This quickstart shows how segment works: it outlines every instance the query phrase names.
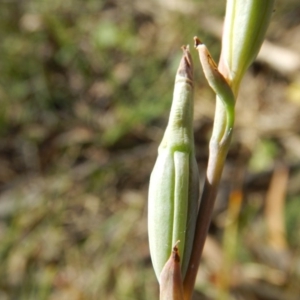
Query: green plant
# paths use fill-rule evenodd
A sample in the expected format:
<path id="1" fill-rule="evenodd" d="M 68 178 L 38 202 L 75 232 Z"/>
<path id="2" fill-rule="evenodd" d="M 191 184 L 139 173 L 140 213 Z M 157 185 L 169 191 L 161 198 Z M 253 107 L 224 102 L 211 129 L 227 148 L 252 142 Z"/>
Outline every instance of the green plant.
<path id="1" fill-rule="evenodd" d="M 187 300 L 191 298 L 204 243 L 210 222 L 215 199 L 224 164 L 230 144 L 233 130 L 235 101 L 243 75 L 256 56 L 262 44 L 270 19 L 273 10 L 274 0 L 263 1 L 259 0 L 228 0 L 227 4 L 220 62 L 218 68 L 206 47 L 199 39 L 195 37 L 195 46 L 198 51 L 201 64 L 207 81 L 216 94 L 216 111 L 213 130 L 209 148 L 209 158 L 204 187 L 201 197 L 199 209 L 197 213 L 197 173 L 195 169 L 192 125 L 193 119 L 191 99 L 192 75 L 192 62 L 186 48 L 176 77 L 183 77 L 183 84 L 178 85 L 178 81 L 175 81 L 174 97 L 168 126 L 164 137 L 159 149 L 159 155 L 150 180 L 149 197 L 149 237 L 152 260 L 157 277 L 160 282 L 161 299 L 182 299 Z M 181 268 L 181 273 L 183 280 L 182 287 L 178 284 L 179 272 L 177 255 L 173 255 L 167 260 L 172 251 L 177 253 L 177 240 L 181 240 L 178 246 L 182 261 Z M 191 243 L 191 234 L 194 238 Z"/>

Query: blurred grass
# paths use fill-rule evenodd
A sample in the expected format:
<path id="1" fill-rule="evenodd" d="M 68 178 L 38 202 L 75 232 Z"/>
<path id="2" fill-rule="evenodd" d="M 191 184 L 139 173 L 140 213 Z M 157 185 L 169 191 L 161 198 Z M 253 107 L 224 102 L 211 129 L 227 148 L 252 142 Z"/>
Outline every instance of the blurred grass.
<path id="1" fill-rule="evenodd" d="M 192 42 L 192 37 L 199 34 L 209 46 L 216 59 L 220 48 L 219 41 L 198 24 L 202 15 L 223 18 L 224 1 L 204 2 L 200 1 L 172 2 L 149 1 L 48 1 L 28 0 L 22 2 L 0 1 L 0 106 L 0 299 L 157 299 L 158 287 L 150 261 L 146 229 L 148 179 L 155 159 L 157 146 L 162 135 L 171 101 L 174 76 L 180 56 L 180 45 Z M 256 141 L 251 148 L 245 139 L 253 123 L 244 124 L 237 119 L 237 132 L 229 158 L 229 164 L 250 174 L 245 180 L 244 206 L 240 214 L 237 241 L 239 248 L 234 262 L 246 273 L 248 264 L 254 263 L 265 268 L 269 264 L 260 253 L 265 245 L 262 209 L 272 167 L 278 157 L 291 167 L 291 179 L 286 202 L 286 228 L 289 248 L 287 252 L 296 266 L 291 270 L 283 270 L 288 278 L 282 284 L 275 283 L 262 275 L 254 280 L 246 274 L 244 282 L 235 282 L 236 276 L 231 278 L 230 289 L 245 299 L 269 299 L 255 291 L 261 282 L 267 283 L 273 290 L 285 293 L 284 299 L 294 299 L 300 292 L 296 283 L 299 278 L 299 197 L 297 157 L 283 142 L 284 135 L 277 135 L 274 131 L 257 130 Z M 204 82 L 195 53 L 191 53 L 195 58 L 196 78 L 197 82 L 195 100 L 197 155 L 202 175 L 206 162 L 208 141 L 213 111 L 212 94 Z M 278 86 L 282 95 L 289 79 L 282 78 L 263 65 L 257 65 L 250 72 L 248 86 L 259 86 L 241 100 L 256 117 L 258 108 L 263 112 L 272 110 L 273 87 Z M 297 1 L 278 1 L 278 11 L 270 31 L 270 38 L 280 40 L 279 22 L 288 32 L 292 25 L 284 22 L 293 8 L 296 17 L 300 9 Z M 222 188 L 210 234 L 222 251 L 222 232 L 226 230 L 219 207 L 228 200 Z M 199 294 L 197 299 L 208 299 L 212 296 L 215 285 L 214 277 L 218 271 L 205 267 L 209 263 L 204 256 L 202 270 L 208 270 L 197 286 L 206 296 Z M 296 138 L 300 128 L 292 127 L 283 130 Z M 233 179 L 225 173 L 226 186 L 232 186 Z M 243 284 L 254 284 L 251 292 Z M 250 105 L 252 93 L 256 100 Z"/>

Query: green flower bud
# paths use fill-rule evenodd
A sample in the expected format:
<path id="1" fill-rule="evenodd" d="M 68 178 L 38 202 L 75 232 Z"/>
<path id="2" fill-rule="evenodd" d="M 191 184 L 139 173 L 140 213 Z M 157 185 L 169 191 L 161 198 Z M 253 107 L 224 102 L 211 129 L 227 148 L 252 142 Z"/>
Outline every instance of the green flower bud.
<path id="1" fill-rule="evenodd" d="M 241 80 L 245 72 L 256 57 L 263 42 L 267 28 L 269 24 L 271 16 L 273 10 L 274 0 L 227 0 L 226 14 L 222 42 L 222 50 L 220 62 L 220 67 L 221 71 L 225 76 L 236 94 Z"/>
<path id="2" fill-rule="evenodd" d="M 160 274 L 172 251 L 173 245 L 179 240 L 180 242 L 178 246 L 181 257 L 181 270 L 184 279 L 192 248 L 199 198 L 199 180 L 198 169 L 194 153 L 193 120 L 193 69 L 192 60 L 188 48 L 183 48 L 184 52 L 176 77 L 172 105 L 168 124 L 162 141 L 158 150 L 158 156 L 150 178 L 148 208 L 148 232 L 149 236 L 150 252 L 154 269 L 159 282 L 160 280 Z"/>

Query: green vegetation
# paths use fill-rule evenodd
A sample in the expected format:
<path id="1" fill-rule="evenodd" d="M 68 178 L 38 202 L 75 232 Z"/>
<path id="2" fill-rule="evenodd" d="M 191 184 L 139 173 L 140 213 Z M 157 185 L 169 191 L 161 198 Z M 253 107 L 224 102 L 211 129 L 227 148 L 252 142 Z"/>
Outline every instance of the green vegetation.
<path id="1" fill-rule="evenodd" d="M 201 36 L 212 51 L 212 56 L 218 58 L 220 42 L 202 22 L 205 17 L 213 16 L 219 18 L 223 17 L 224 1 L 189 1 L 185 8 L 162 2 L 74 0 L 65 1 L 29 0 L 20 2 L 5 0 L 0 2 L 0 241 L 0 300 L 31 300 L 156 299 L 158 294 L 157 282 L 150 261 L 146 223 L 147 211 L 147 195 L 149 176 L 156 157 L 156 146 L 162 137 L 171 101 L 175 73 L 181 54 L 180 45 L 191 43 L 194 35 Z M 257 63 L 241 84 L 242 96 L 238 104 L 247 107 L 247 115 L 237 106 L 236 131 L 223 181 L 245 187 L 237 239 L 240 249 L 232 263 L 245 276 L 231 276 L 231 288 L 235 295 L 249 299 L 295 299 L 299 294 L 299 257 L 300 242 L 298 237 L 299 221 L 299 150 L 295 151 L 299 130 L 297 115 L 298 104 L 289 102 L 285 92 L 289 84 L 294 82 L 294 77 L 276 72 L 264 63 Z M 282 269 L 275 264 L 277 257 L 265 254 L 269 248 L 264 233 L 264 201 L 269 185 L 272 167 L 279 158 L 290 170 L 290 180 L 286 196 L 286 230 L 287 242 L 286 255 L 293 263 L 292 268 Z M 203 73 L 196 71 L 195 76 L 195 131 L 196 153 L 200 171 L 204 170 L 214 108 L 213 94 L 206 85 Z M 292 44 L 299 22 L 294 13 L 299 7 L 298 0 L 279 1 L 269 33 L 269 40 L 287 47 Z M 215 257 L 204 254 L 196 289 L 207 296 L 201 299 L 213 298 L 218 270 L 214 266 Z M 227 189 L 221 189 L 213 220 L 213 229 L 209 235 L 221 252 L 224 227 L 224 202 L 228 200 Z M 259 151 L 256 141 L 263 145 L 271 140 L 273 148 L 268 158 L 268 166 L 254 173 L 248 170 L 248 163 L 253 151 Z M 256 153 L 257 158 L 267 155 L 271 151 L 264 151 L 263 156 Z M 197 51 L 191 51 L 196 63 Z M 271 268 L 277 277 L 268 275 Z M 280 118 L 283 113 L 289 114 L 287 118 Z M 273 113 L 273 123 L 267 120 Z"/>

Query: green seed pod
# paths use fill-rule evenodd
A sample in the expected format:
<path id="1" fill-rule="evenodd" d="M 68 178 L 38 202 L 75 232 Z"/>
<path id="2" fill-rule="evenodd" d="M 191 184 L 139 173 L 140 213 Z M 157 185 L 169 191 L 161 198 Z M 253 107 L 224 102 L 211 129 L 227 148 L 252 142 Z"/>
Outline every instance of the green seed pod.
<path id="1" fill-rule="evenodd" d="M 199 180 L 198 169 L 194 153 L 193 120 L 193 69 L 192 60 L 188 48 L 183 48 L 184 53 L 176 75 L 173 99 L 169 120 L 163 139 L 159 147 L 157 160 L 151 175 L 149 189 L 148 212 L 148 232 L 149 236 L 150 252 L 154 269 L 159 282 L 160 280 L 160 274 L 171 253 L 173 245 L 179 240 L 180 242 L 178 247 L 181 254 L 181 270 L 184 279 L 192 248 L 196 219 L 198 210 L 199 200 Z"/>

